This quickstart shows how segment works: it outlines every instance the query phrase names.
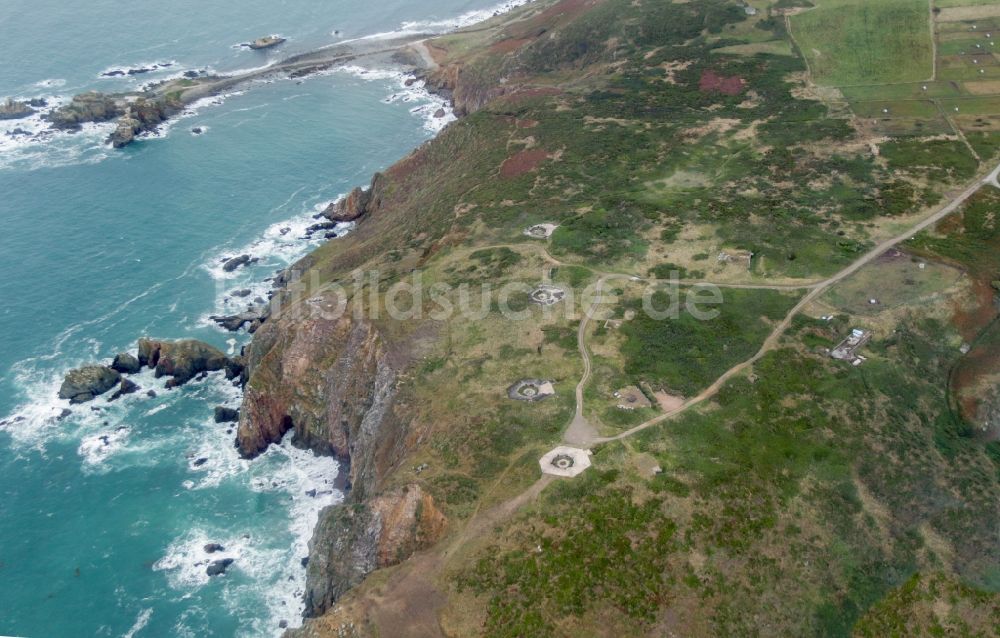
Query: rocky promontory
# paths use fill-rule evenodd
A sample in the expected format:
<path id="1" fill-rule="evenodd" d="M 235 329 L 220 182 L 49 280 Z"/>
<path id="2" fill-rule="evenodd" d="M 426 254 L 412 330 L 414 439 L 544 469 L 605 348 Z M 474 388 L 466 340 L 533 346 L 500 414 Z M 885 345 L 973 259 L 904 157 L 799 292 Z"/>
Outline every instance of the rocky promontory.
<path id="1" fill-rule="evenodd" d="M 323 217 L 338 223 L 355 221 L 367 214 L 377 211 L 381 204 L 384 179 L 381 173 L 375 173 L 368 189 L 355 188 L 344 198 L 330 204 L 322 213 Z"/>

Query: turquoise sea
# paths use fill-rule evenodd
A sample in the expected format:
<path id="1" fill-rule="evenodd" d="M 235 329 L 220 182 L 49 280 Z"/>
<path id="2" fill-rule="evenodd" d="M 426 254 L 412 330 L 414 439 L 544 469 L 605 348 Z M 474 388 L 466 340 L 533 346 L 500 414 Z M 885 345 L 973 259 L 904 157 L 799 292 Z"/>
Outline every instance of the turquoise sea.
<path id="1" fill-rule="evenodd" d="M 308 538 L 320 508 L 343 498 L 333 486 L 337 463 L 283 443 L 251 463 L 237 457 L 231 427 L 212 423 L 215 405 L 239 406 L 239 391 L 217 374 L 170 392 L 148 372 L 137 379 L 143 390 L 110 405 L 102 398 L 57 418 L 68 405 L 56 395 L 65 371 L 133 349 L 138 336 L 202 338 L 224 349 L 236 349 L 248 339 L 216 328 L 207 316 L 244 303 L 228 294 L 243 287 L 266 292 L 266 278 L 310 250 L 302 235 L 316 211 L 433 135 L 448 119 L 431 117 L 442 103 L 416 86 L 405 90 L 400 73 L 345 70 L 304 79 L 261 82 L 192 109 L 156 136 L 117 152 L 103 145 L 107 126 L 38 140 L 6 135 L 16 127 L 39 131 L 40 121 L 0 122 L 0 480 L 0 636 L 279 636 L 281 623 L 298 626 Z M 240 3 L 25 0 L 4 0 L 0 7 L 0 97 L 44 97 L 54 104 L 84 90 L 118 91 L 196 68 L 223 72 L 262 66 L 278 58 L 347 39 L 397 31 L 445 31 L 489 16 L 497 0 L 387 0 L 377 3 L 354 0 L 244 0 Z M 254 52 L 233 46 L 273 32 L 290 40 L 278 51 Z M 220 259 L 244 253 L 260 258 L 251 268 L 223 273 Z M 204 572 L 208 559 L 235 558 L 228 574 L 210 579 Z M 102 73 L 155 66 L 156 71 L 107 79 Z M 202 546 L 221 542 L 225 551 L 208 556 Z"/>

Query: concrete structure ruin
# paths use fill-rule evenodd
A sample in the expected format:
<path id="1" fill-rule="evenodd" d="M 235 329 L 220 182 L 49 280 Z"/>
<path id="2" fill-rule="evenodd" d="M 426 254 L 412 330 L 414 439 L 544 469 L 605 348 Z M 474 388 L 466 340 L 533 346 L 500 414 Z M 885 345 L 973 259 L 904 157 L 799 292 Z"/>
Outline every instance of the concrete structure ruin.
<path id="1" fill-rule="evenodd" d="M 530 293 L 529 297 L 532 303 L 538 304 L 544 306 L 551 306 L 563 300 L 566 294 L 563 289 L 549 285 L 542 285 Z"/>
<path id="2" fill-rule="evenodd" d="M 562 477 L 576 477 L 591 466 L 591 451 L 567 446 L 559 446 L 545 454 L 539 461 L 542 473 Z"/>
<path id="3" fill-rule="evenodd" d="M 539 401 L 554 395 L 555 393 L 553 382 L 539 379 L 523 379 L 510 386 L 507 391 L 508 397 L 511 399 L 523 401 Z"/>
<path id="4" fill-rule="evenodd" d="M 830 356 L 835 359 L 840 360 L 850 361 L 855 365 L 859 365 L 866 359 L 857 355 L 858 350 L 865 346 L 872 338 L 872 333 L 867 330 L 855 328 L 847 338 L 846 338 L 830 352 Z"/>
<path id="5" fill-rule="evenodd" d="M 557 224 L 547 223 L 540 223 L 542 224 L 537 224 L 528 228 L 524 231 L 524 235 L 532 238 L 541 239 L 545 239 L 549 238 L 558 226 Z"/>

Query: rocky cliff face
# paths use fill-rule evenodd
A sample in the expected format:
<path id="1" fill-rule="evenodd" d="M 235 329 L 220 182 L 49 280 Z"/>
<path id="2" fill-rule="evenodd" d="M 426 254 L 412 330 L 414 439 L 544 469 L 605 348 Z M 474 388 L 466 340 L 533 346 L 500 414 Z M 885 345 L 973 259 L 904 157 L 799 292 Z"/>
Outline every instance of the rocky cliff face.
<path id="1" fill-rule="evenodd" d="M 374 485 L 384 469 L 405 451 L 406 425 L 393 411 L 398 376 L 404 362 L 399 355 L 395 355 L 374 324 L 367 319 L 354 317 L 350 311 L 336 317 L 325 317 L 321 309 L 336 307 L 337 298 L 319 295 L 275 315 L 259 329 L 247 353 L 248 379 L 236 444 L 244 456 L 253 457 L 281 438 L 290 429 L 294 429 L 296 442 L 322 454 L 331 454 L 350 465 L 350 479 L 359 500 Z"/>
<path id="2" fill-rule="evenodd" d="M 296 442 L 318 452 L 337 456 L 349 470 L 350 491 L 347 503 L 324 510 L 311 541 L 306 598 L 308 616 L 321 615 L 331 604 L 373 570 L 403 561 L 413 552 L 438 540 L 446 523 L 431 497 L 415 485 L 380 493 L 382 480 L 406 453 L 414 437 L 409 430 L 409 421 L 394 410 L 399 376 L 406 360 L 392 349 L 375 324 L 348 311 L 338 316 L 326 316 L 319 310 L 336 306 L 336 298 L 320 294 L 273 315 L 257 332 L 246 356 L 248 376 L 236 442 L 242 454 L 252 458 L 293 429 Z"/>
<path id="3" fill-rule="evenodd" d="M 431 546 L 440 539 L 446 527 L 446 519 L 434 504 L 433 498 L 417 485 L 407 485 L 359 504 L 330 507 L 322 512 L 311 543 L 307 577 L 306 616 L 315 617 L 324 613 L 347 591 L 360 583 L 367 574 L 377 569 L 397 564 L 419 550 Z"/>

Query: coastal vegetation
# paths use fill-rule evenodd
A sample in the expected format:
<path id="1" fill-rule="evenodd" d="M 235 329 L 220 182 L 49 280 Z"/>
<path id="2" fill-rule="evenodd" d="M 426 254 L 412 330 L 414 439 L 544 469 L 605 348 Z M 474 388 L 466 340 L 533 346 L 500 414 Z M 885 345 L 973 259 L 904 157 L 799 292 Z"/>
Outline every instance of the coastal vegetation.
<path id="1" fill-rule="evenodd" d="M 379 276 L 349 295 L 348 306 L 366 311 L 337 322 L 265 322 L 250 352 L 249 408 L 263 426 L 244 418 L 240 435 L 267 435 L 275 405 L 294 415 L 306 441 L 343 450 L 342 431 L 367 444 L 350 448 L 354 492 L 344 508 L 370 508 L 373 494 L 425 493 L 449 523 L 443 540 L 408 560 L 396 554 L 315 623 L 350 620 L 373 635 L 393 635 L 403 621 L 447 628 L 450 635 L 870 635 L 915 621 L 929 600 L 946 591 L 952 610 L 932 622 L 976 636 L 995 626 L 999 568 L 995 504 L 1000 497 L 995 421 L 971 426 L 953 377 L 996 314 L 990 284 L 1000 278 L 992 217 L 997 195 L 986 189 L 892 258 L 869 254 L 945 205 L 986 169 L 996 147 L 991 122 L 972 137 L 958 134 L 975 123 L 940 110 L 949 88 L 931 83 L 927 100 L 912 99 L 933 67 L 929 7 L 911 2 L 752 2 L 754 10 L 721 0 L 688 3 L 544 0 L 472 29 L 431 40 L 429 83 L 452 96 L 461 119 L 379 176 L 354 233 L 320 248 L 299 265 L 311 304 L 360 268 Z M 384 312 L 395 283 L 490 285 L 476 311 L 435 317 L 431 300 L 416 316 L 400 318 Z M 725 285 L 717 316 L 701 322 L 688 307 L 664 322 L 645 313 L 641 295 L 675 273 L 684 291 L 701 279 Z M 590 429 L 591 467 L 573 479 L 539 478 L 538 458 L 564 441 L 577 413 Z M 853 361 L 834 360 L 828 352 L 856 328 L 872 332 Z M 555 395 L 524 401 L 509 397 L 508 388 L 524 379 L 551 384 Z M 612 302 L 588 318 L 583 290 L 600 280 Z M 559 287 L 567 298 L 551 307 L 532 303 L 528 293 L 542 283 Z M 344 335 L 357 335 L 359 367 L 347 368 Z M 977 364 L 977 385 L 999 372 L 989 356 Z M 636 409 L 620 408 L 616 391 L 638 392 Z M 900 289 L 881 300 L 864 294 L 883 283 Z M 524 234 L 543 222 L 557 226 L 548 239 Z M 374 549 L 359 537 L 337 559 Z M 866 79 L 876 87 L 830 91 L 823 84 L 857 84 Z M 669 301 L 669 287 L 651 293 L 655 306 Z M 798 9 L 789 34 L 782 10 Z M 461 293 L 450 287 L 444 294 L 457 308 Z M 818 287 L 797 315 L 788 312 Z"/>

